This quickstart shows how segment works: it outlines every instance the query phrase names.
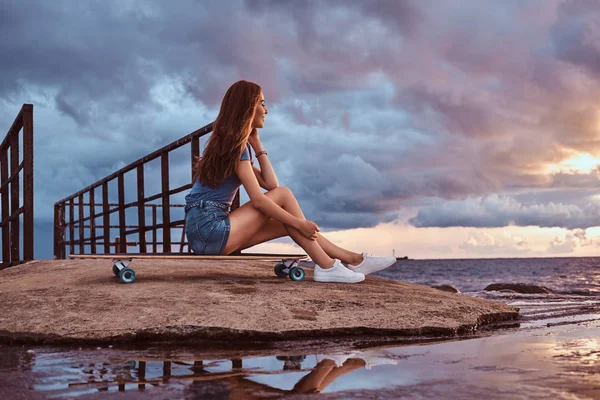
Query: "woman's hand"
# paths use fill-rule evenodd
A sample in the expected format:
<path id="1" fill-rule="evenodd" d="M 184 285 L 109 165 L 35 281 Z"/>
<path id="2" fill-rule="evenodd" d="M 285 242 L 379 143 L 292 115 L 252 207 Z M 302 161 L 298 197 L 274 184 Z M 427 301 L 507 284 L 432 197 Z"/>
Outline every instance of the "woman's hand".
<path id="1" fill-rule="evenodd" d="M 309 239 L 314 241 L 317 240 L 318 236 L 317 232 L 320 232 L 320 229 L 318 225 L 312 221 L 306 220 L 302 220 L 299 224 L 297 228 L 303 236 L 304 236 Z"/>
<path id="2" fill-rule="evenodd" d="M 260 145 L 260 141 L 259 134 L 257 128 L 253 128 L 250 135 L 248 139 L 248 142 L 252 147 L 256 152 L 257 146 L 258 145 Z"/>

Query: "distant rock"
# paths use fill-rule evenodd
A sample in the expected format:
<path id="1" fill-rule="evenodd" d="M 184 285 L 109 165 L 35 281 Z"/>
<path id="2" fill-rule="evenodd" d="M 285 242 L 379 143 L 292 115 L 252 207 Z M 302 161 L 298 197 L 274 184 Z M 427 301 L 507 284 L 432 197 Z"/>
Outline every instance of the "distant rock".
<path id="1" fill-rule="evenodd" d="M 430 286 L 433 288 L 444 291 L 452 293 L 460 293 L 460 291 L 452 286 L 444 284 L 445 285 L 438 285 Z"/>
<path id="2" fill-rule="evenodd" d="M 517 293 L 526 294 L 551 294 L 552 292 L 550 289 L 544 286 L 531 285 L 516 283 L 495 283 L 487 286 L 483 291 L 500 291 L 505 292 L 509 290 Z"/>

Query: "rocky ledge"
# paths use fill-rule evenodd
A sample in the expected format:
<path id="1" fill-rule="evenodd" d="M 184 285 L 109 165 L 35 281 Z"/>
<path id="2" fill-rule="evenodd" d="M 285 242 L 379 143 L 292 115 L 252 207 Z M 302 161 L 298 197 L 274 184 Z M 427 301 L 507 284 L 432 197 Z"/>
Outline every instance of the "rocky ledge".
<path id="1" fill-rule="evenodd" d="M 39 260 L 0 271 L 0 341 L 54 343 L 168 342 L 175 343 L 204 341 L 285 341 L 293 339 L 319 339 L 340 338 L 359 335 L 395 337 L 430 336 L 449 336 L 474 333 L 483 325 L 518 318 L 518 310 L 503 303 L 445 292 L 425 286 L 370 277 L 360 284 L 319 283 L 312 281 L 312 270 L 308 270 L 305 280 L 298 282 L 274 276 L 272 262 L 259 261 L 173 260 L 134 260 L 132 266 L 138 274 L 135 284 L 122 284 L 111 272 L 112 263 L 108 260 Z"/>

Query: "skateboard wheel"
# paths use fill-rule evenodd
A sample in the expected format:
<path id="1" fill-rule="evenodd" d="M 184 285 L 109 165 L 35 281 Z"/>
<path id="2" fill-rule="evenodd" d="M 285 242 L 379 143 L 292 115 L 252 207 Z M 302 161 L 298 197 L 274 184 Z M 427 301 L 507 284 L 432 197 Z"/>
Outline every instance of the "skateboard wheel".
<path id="1" fill-rule="evenodd" d="M 120 271 L 120 276 L 119 274 L 120 280 L 124 283 L 132 283 L 136 280 L 136 275 L 134 270 L 130 268 L 125 268 Z"/>
<path id="2" fill-rule="evenodd" d="M 289 274 L 285 271 L 286 267 L 285 264 L 281 263 L 279 263 L 275 266 L 274 271 L 275 273 L 278 277 L 283 278 L 287 277 L 288 275 Z"/>
<path id="3" fill-rule="evenodd" d="M 289 272 L 289 277 L 294 281 L 300 281 L 304 279 L 305 275 L 305 273 L 304 269 L 297 267 L 292 267 Z"/>
<path id="4" fill-rule="evenodd" d="M 120 271 L 116 264 L 113 264 L 112 270 L 115 276 L 119 277 L 120 275 Z"/>

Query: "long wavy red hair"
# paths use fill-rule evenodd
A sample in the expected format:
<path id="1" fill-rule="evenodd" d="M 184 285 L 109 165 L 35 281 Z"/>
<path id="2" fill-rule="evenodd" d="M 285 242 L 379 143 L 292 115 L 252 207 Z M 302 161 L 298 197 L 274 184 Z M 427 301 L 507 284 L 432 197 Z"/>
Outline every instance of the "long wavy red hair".
<path id="1" fill-rule="evenodd" d="M 203 184 L 214 188 L 235 172 L 235 168 L 251 132 L 256 109 L 260 101 L 262 89 L 257 83 L 241 80 L 232 85 L 224 95 L 219 113 L 213 124 L 213 131 L 201 157 L 195 159 L 193 181 L 200 180 Z"/>

